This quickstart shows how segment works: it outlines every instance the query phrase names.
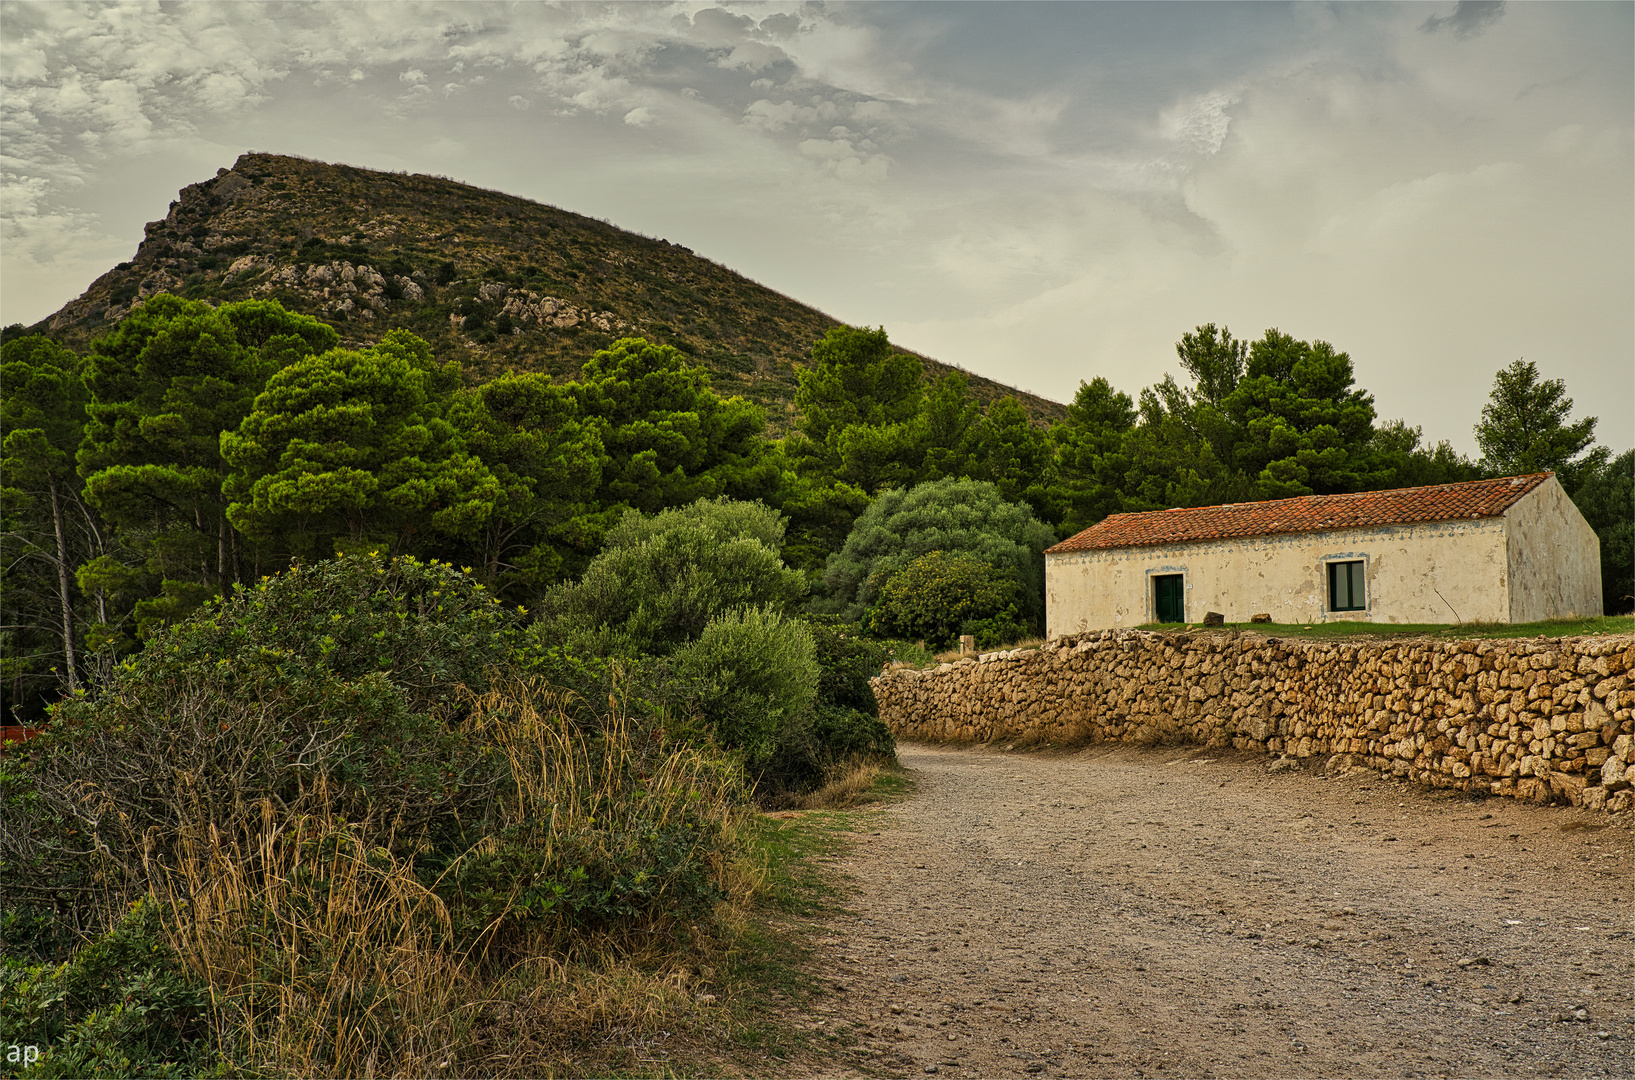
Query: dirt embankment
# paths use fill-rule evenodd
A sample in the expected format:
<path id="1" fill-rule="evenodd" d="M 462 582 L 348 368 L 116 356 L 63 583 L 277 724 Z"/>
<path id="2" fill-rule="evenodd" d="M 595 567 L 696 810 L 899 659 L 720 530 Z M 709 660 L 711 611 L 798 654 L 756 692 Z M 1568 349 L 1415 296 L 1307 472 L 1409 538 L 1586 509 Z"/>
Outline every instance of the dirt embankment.
<path id="1" fill-rule="evenodd" d="M 829 1035 L 824 1075 L 1309 1077 L 1420 1076 L 1632 1076 L 1632 853 L 1628 818 L 1435 792 L 1376 779 L 1269 770 L 1264 757 L 1188 749 L 1098 748 L 1064 756 L 904 745 L 900 755 L 920 784 L 841 865 L 859 890 L 816 958 L 827 992 L 801 1022 Z"/>

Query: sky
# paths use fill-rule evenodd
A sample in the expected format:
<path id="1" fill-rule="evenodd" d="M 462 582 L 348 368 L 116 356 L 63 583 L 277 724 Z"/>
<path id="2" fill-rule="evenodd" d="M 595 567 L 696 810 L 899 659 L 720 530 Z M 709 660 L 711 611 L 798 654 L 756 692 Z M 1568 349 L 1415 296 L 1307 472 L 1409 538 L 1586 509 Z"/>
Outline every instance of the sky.
<path id="1" fill-rule="evenodd" d="M 1252 339 L 1271 328 L 1348 351 L 1383 420 L 1400 418 L 1474 456 L 1473 430 L 1497 370 L 1521 357 L 1558 380 L 1615 451 L 1635 445 L 1635 11 L 1631 3 L 508 3 L 0 3 L 0 323 L 31 323 L 55 310 L 132 252 L 181 187 L 208 178 L 250 149 L 376 168 L 436 174 L 561 207 L 677 243 L 852 325 L 884 326 L 894 343 L 1062 402 L 1097 375 L 1130 394 L 1178 370 L 1174 342 L 1205 321 Z"/>

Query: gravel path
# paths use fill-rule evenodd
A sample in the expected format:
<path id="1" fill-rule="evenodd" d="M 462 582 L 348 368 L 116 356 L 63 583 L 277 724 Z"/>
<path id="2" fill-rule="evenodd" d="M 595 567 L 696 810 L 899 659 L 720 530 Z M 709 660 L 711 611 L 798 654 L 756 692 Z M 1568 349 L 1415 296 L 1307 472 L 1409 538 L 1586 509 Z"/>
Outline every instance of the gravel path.
<path id="1" fill-rule="evenodd" d="M 1272 772 L 1265 758 L 1183 749 L 1096 748 L 1073 754 L 1007 753 L 904 744 L 899 755 L 920 786 L 840 863 L 859 891 L 820 946 L 819 969 L 832 989 L 805 1021 L 833 1037 L 824 1075 L 1304 1077 L 1433 1076 L 1634 1076 L 1631 838 L 1628 819 L 1428 791 L 1360 775 L 1334 779 L 1293 769 Z"/>

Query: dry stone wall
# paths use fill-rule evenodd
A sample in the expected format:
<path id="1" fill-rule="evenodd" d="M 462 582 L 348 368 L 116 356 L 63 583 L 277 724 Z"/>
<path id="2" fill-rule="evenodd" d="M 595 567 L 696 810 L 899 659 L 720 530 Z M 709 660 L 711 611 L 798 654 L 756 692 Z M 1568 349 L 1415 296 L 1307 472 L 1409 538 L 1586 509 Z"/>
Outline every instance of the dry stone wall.
<path id="1" fill-rule="evenodd" d="M 1186 742 L 1308 758 L 1327 755 L 1330 768 L 1372 768 L 1427 785 L 1621 811 L 1635 804 L 1634 637 L 1438 642 L 1325 642 L 1230 634 L 1158 633 L 1110 630 L 1057 639 L 1041 649 L 990 654 L 925 670 L 890 668 L 872 681 L 881 716 L 899 738 L 935 742 Z"/>

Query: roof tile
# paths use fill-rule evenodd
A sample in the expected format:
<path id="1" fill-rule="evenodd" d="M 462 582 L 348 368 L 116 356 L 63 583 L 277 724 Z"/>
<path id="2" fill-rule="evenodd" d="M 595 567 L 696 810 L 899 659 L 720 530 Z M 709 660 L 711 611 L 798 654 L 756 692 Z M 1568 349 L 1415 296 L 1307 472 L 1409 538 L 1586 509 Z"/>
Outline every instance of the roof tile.
<path id="1" fill-rule="evenodd" d="M 1499 516 L 1550 477 L 1548 472 L 1490 480 L 1339 495 L 1317 495 L 1267 501 L 1113 515 L 1047 550 L 1052 553 L 1192 542 L 1349 528 L 1383 526 Z"/>

